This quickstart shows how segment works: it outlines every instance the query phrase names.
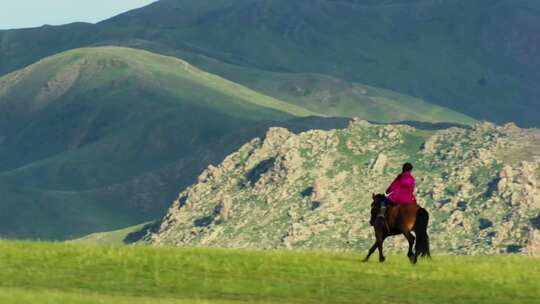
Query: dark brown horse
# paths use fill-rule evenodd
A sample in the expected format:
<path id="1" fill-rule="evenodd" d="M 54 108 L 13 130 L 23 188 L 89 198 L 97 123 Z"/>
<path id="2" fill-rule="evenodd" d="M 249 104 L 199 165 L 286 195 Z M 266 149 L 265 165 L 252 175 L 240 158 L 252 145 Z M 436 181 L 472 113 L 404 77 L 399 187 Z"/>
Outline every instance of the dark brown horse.
<path id="1" fill-rule="evenodd" d="M 387 237 L 396 235 L 403 234 L 409 242 L 408 257 L 413 264 L 417 262 L 418 257 L 430 257 L 429 242 L 429 238 L 427 232 L 427 228 L 429 220 L 429 213 L 423 208 L 416 205 L 403 205 L 393 206 L 389 205 L 385 218 L 378 215 L 381 207 L 382 202 L 389 202 L 387 198 L 384 194 L 373 194 L 373 202 L 371 206 L 371 218 L 370 223 L 374 228 L 376 240 L 374 245 L 369 249 L 369 253 L 364 260 L 366 263 L 377 248 L 379 252 L 379 261 L 384 263 L 385 259 L 383 252 L 383 242 Z M 416 238 L 412 233 L 414 231 Z"/>

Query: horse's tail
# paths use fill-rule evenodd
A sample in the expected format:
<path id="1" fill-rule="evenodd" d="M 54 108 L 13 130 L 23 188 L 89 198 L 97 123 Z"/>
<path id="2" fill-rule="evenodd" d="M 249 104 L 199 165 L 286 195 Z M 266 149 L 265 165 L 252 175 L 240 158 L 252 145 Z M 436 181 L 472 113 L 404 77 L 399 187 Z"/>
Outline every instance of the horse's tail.
<path id="1" fill-rule="evenodd" d="M 427 233 L 428 224 L 429 220 L 429 214 L 424 208 L 420 208 L 417 212 L 415 227 L 416 240 L 415 249 L 417 255 L 423 257 L 431 257 L 430 254 L 429 237 Z"/>

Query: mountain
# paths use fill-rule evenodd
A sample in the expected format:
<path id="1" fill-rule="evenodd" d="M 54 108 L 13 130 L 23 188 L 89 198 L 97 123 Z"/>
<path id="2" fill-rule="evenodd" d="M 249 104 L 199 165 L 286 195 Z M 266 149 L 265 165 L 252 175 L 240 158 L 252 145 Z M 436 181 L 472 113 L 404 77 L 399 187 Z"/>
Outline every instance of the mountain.
<path id="1" fill-rule="evenodd" d="M 146 7 L 123 14 L 97 24 L 78 23 L 29 29 L 0 31 L 0 103 L 0 191 L 2 195 L 0 233 L 1 237 L 62 239 L 73 238 L 89 233 L 125 227 L 159 218 L 178 192 L 195 181 L 198 174 L 210 164 L 217 164 L 251 138 L 263 136 L 266 129 L 275 126 L 290 127 L 296 124 L 298 132 L 324 126 L 332 129 L 339 120 L 296 119 L 308 116 L 331 116 L 354 117 L 377 122 L 421 121 L 434 123 L 447 122 L 472 126 L 479 118 L 498 122 L 515 121 L 521 126 L 538 126 L 539 73 L 537 27 L 540 6 L 536 2 L 523 0 L 428 1 L 235 0 L 162 0 Z"/>
<path id="2" fill-rule="evenodd" d="M 341 117 L 356 117 L 372 121 L 385 122 L 396 122 L 405 120 L 431 122 L 451 122 L 472 125 L 477 121 L 464 114 L 410 96 L 360 83 L 346 81 L 335 77 L 319 74 L 289 73 L 265 71 L 254 68 L 242 67 L 213 60 L 205 56 L 192 56 L 182 53 L 191 62 L 202 68 L 249 87 L 257 91 L 326 116 Z"/>
<path id="3" fill-rule="evenodd" d="M 72 186 L 61 186 L 67 189 L 78 186 L 89 187 L 102 186 L 104 182 L 119 182 L 128 175 L 139 174 L 148 169 L 148 162 L 134 161 L 139 158 L 146 158 L 150 162 L 165 164 L 181 156 L 183 148 L 191 149 L 199 143 L 213 141 L 234 128 L 238 129 L 249 123 L 264 120 L 282 120 L 298 116 L 306 116 L 314 113 L 253 91 L 200 70 L 180 60 L 156 55 L 147 52 L 121 48 L 97 48 L 76 50 L 51 57 L 0 79 L 0 126 L 3 131 L 1 169 L 5 175 L 24 176 L 26 172 L 56 166 L 55 157 L 62 152 L 74 162 L 81 157 L 87 158 L 85 165 L 77 164 L 77 170 L 58 169 L 45 171 L 72 174 Z M 96 172 L 108 169 L 94 164 L 102 162 L 105 154 L 109 166 L 126 166 L 127 170 L 122 170 L 110 175 Z M 163 141 L 162 137 L 175 136 L 175 140 Z M 27 186 L 34 183 L 25 177 L 24 181 Z M 84 181 L 76 175 L 84 175 L 90 177 Z M 49 179 L 49 185 L 59 186 Z M 37 180 L 36 184 L 43 185 L 43 180 Z"/>
<path id="4" fill-rule="evenodd" d="M 234 138 L 222 143 L 225 137 L 248 128 L 253 128 L 262 121 L 276 121 L 313 114 L 312 112 L 258 93 L 214 75 L 202 71 L 184 61 L 139 50 L 112 47 L 72 50 L 43 60 L 33 65 L 0 78 L 0 187 L 2 195 L 0 230 L 3 237 L 65 238 L 101 230 L 106 230 L 153 219 L 162 214 L 172 196 L 182 185 L 191 183 L 195 175 L 210 162 L 219 161 L 237 145 Z"/>
<path id="5" fill-rule="evenodd" d="M 540 126 L 538 103 L 540 90 L 536 84 L 540 79 L 540 41 L 537 29 L 540 25 L 540 3 L 528 0 L 481 0 L 477 1 L 399 0 L 383 1 L 358 0 L 162 0 L 143 8 L 125 13 L 95 25 L 80 23 L 62 26 L 20 30 L 0 31 L 0 73 L 6 73 L 23 67 L 39 59 L 76 47 L 99 45 L 120 45 L 141 48 L 186 59 L 197 65 L 190 57 L 204 58 L 216 62 L 202 68 L 252 88 L 258 85 L 267 89 L 266 93 L 279 99 L 287 94 L 287 87 L 276 87 L 264 80 L 233 73 L 220 73 L 222 63 L 266 75 L 270 73 L 286 74 L 291 78 L 300 77 L 300 81 L 292 81 L 291 98 L 295 94 L 306 95 L 309 102 L 325 100 L 327 94 L 346 86 L 363 85 L 397 92 L 431 102 L 478 119 L 485 119 L 499 123 L 513 121 L 522 126 Z M 309 95 L 322 82 L 331 87 L 322 95 Z M 321 77 L 313 81 L 305 74 Z M 295 91 L 295 83 L 303 84 Z"/>
<path id="6" fill-rule="evenodd" d="M 161 222 L 149 230 L 144 242 L 159 245 L 276 249 L 285 248 L 305 249 L 350 250 L 369 247 L 373 241 L 373 232 L 369 224 L 371 197 L 372 192 L 383 192 L 406 160 L 413 162 L 417 185 L 416 193 L 419 202 L 431 213 L 429 231 L 434 252 L 455 254 L 540 253 L 540 133 L 538 129 L 521 129 L 511 124 L 499 127 L 489 123 L 478 124 L 471 128 L 451 128 L 440 130 L 427 130 L 404 125 L 378 125 L 355 119 L 347 128 L 326 131 L 316 130 L 294 134 L 283 128 L 271 128 L 264 137 L 251 140 L 217 166 L 209 166 L 198 178 L 196 183 L 182 191 Z M 395 238 L 386 247 L 403 250 L 407 244 L 404 239 Z"/>
<path id="7" fill-rule="evenodd" d="M 268 127 L 282 125 L 305 131 L 309 128 L 340 125 L 342 120 L 290 120 L 299 117 L 332 114 L 331 107 L 319 107 L 300 102 L 293 104 L 257 92 L 213 74 L 208 73 L 182 60 L 141 50 L 119 47 L 96 47 L 70 50 L 44 59 L 25 68 L 0 77 L 0 187 L 3 199 L 0 235 L 11 238 L 68 239 L 94 232 L 114 229 L 160 218 L 179 190 L 192 183 L 200 172 L 211 163 L 218 163 L 250 138 L 261 136 Z M 346 105 L 351 114 L 358 112 L 388 121 L 422 119 L 429 121 L 451 121 L 471 124 L 473 118 L 393 92 L 363 86 L 365 103 L 350 104 L 346 98 L 337 105 Z M 411 109 L 422 105 L 418 112 L 404 111 L 398 115 L 385 110 L 385 104 L 396 105 L 399 100 Z M 356 87 L 350 87 L 346 94 L 356 94 Z M 372 98 L 374 103 L 369 110 L 363 110 Z M 23 225 L 31 219 L 36 225 Z M 283 76 L 279 75 L 272 79 L 282 80 Z"/>

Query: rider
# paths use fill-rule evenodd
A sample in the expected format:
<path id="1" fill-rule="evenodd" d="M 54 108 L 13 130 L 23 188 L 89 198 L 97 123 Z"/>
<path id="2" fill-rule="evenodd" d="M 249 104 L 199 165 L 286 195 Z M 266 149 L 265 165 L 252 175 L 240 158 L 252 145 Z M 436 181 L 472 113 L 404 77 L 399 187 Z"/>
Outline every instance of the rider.
<path id="1" fill-rule="evenodd" d="M 414 195 L 415 180 L 411 172 L 413 168 L 412 164 L 408 163 L 405 163 L 402 169 L 402 173 L 398 175 L 386 191 L 386 193 L 388 196 L 388 200 L 382 203 L 379 215 L 380 216 L 384 217 L 386 212 L 387 202 L 396 205 L 401 205 L 416 204 L 416 199 Z"/>

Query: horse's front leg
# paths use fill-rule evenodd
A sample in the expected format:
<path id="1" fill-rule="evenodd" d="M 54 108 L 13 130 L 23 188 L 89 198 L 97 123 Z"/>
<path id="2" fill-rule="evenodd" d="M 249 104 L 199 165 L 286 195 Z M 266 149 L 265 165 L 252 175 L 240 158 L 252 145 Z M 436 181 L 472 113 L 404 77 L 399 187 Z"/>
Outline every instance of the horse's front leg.
<path id="1" fill-rule="evenodd" d="M 377 245 L 379 253 L 379 262 L 381 262 L 381 263 L 385 261 L 385 258 L 383 252 L 383 243 L 386 237 L 386 234 L 385 236 L 381 230 L 378 234 L 377 232 Z"/>
<path id="2" fill-rule="evenodd" d="M 409 247 L 407 255 L 409 259 L 412 263 L 415 263 L 415 258 L 414 260 L 415 255 L 413 251 L 414 241 L 415 243 L 415 237 L 409 232 L 405 232 L 404 235 L 408 241 L 409 245 Z"/>
<path id="3" fill-rule="evenodd" d="M 378 245 L 378 244 L 376 241 L 371 248 L 369 250 L 368 255 L 364 258 L 363 262 L 368 262 L 368 261 L 370 257 L 374 252 L 376 249 Z"/>

